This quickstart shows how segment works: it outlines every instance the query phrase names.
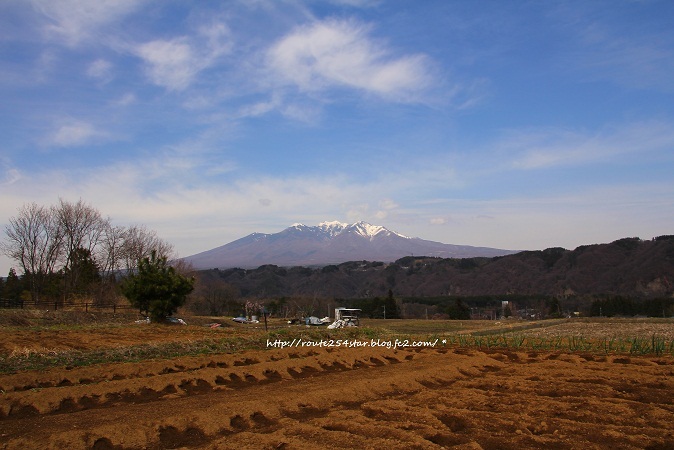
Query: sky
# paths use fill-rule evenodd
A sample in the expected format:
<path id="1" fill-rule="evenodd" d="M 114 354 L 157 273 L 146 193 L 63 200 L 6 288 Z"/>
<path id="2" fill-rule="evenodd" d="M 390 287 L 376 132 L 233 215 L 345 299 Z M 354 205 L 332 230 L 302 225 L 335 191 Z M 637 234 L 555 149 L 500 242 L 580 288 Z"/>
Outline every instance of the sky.
<path id="1" fill-rule="evenodd" d="M 56 205 L 60 199 L 85 202 L 119 225 L 143 224 L 174 245 L 179 256 L 187 256 L 222 245 L 255 232 L 276 233 L 296 222 L 314 226 L 324 221 L 369 222 L 409 236 L 449 243 L 510 249 L 570 248 L 628 237 L 650 238 L 674 232 L 674 2 L 667 0 L 550 1 L 358 0 L 244 0 L 187 2 L 175 0 L 3 0 L 0 4 L 0 221 L 2 231 L 24 204 Z M 0 275 L 19 265 L 1 256 Z"/>

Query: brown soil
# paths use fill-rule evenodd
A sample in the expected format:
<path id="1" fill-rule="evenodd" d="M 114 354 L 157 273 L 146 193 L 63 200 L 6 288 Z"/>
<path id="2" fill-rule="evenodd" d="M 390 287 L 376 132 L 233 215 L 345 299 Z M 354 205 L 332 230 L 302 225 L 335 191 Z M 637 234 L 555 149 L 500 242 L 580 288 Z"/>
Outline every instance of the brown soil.
<path id="1" fill-rule="evenodd" d="M 0 376 L 0 448 L 109 449 L 153 449 L 186 448 L 227 449 L 384 448 L 397 449 L 534 449 L 674 449 L 674 358 L 668 357 L 603 356 L 587 354 L 514 352 L 505 350 L 489 352 L 439 345 L 435 348 L 397 349 L 362 347 L 276 349 L 156 361 L 25 372 Z M 0 331 L 4 355 L 17 349 L 92 348 L 171 339 L 196 339 L 211 333 L 249 332 L 235 327 L 223 330 L 192 327 L 176 328 L 142 326 L 83 331 L 23 330 Z"/>
<path id="2" fill-rule="evenodd" d="M 208 338 L 218 338 L 249 331 L 234 327 L 220 328 L 215 330 L 205 327 L 193 327 L 158 325 L 116 326 L 102 326 L 93 328 L 75 329 L 60 329 L 56 327 L 39 329 L 19 328 L 8 330 L 0 328 L 0 355 L 58 352 L 68 350 L 79 350 L 83 351 L 106 348 L 120 348 L 143 344 L 157 344 L 180 341 L 196 341 Z"/>

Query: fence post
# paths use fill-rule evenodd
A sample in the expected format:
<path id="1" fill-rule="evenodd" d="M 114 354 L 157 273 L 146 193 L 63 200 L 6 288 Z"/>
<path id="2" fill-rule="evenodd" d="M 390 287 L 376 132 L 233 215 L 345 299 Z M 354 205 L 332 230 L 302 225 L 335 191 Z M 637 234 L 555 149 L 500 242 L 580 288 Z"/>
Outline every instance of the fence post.
<path id="1" fill-rule="evenodd" d="M 113 304 L 113 314 L 116 313 L 116 304 Z"/>
<path id="2" fill-rule="evenodd" d="M 85 302 L 85 312 L 88 312 L 88 304 L 89 303 Z"/>
<path id="3" fill-rule="evenodd" d="M 54 310 L 56 311 L 58 307 L 57 304 L 56 300 L 54 303 Z"/>

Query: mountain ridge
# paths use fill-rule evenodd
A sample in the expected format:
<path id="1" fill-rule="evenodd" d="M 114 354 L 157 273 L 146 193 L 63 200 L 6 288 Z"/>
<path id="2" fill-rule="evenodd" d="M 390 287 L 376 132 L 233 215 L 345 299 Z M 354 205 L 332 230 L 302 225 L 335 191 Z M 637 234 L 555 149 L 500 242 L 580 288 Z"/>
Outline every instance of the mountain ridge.
<path id="1" fill-rule="evenodd" d="M 295 266 L 323 266 L 357 260 L 391 262 L 406 256 L 421 255 L 434 257 L 453 258 L 492 257 L 516 253 L 518 251 L 484 247 L 450 244 L 410 237 L 390 230 L 383 226 L 361 221 L 350 224 L 335 221 L 312 226 L 296 223 L 277 233 L 253 233 L 221 246 L 183 258 L 196 269 L 225 268 L 253 268 L 268 264 L 290 267 Z"/>
<path id="2" fill-rule="evenodd" d="M 639 298 L 674 297 L 674 236 L 663 236 L 650 240 L 626 238 L 609 243 L 585 245 L 572 250 L 557 247 L 490 258 L 449 259 L 408 256 L 390 263 L 361 261 L 352 261 L 316 269 L 301 267 L 285 268 L 268 264 L 254 269 L 206 270 L 199 273 L 204 283 L 215 280 L 235 286 L 244 297 L 353 298 L 387 297 L 389 290 L 397 297 L 449 297 L 496 295 L 542 295 L 566 299 L 570 308 L 592 295 L 615 295 Z"/>

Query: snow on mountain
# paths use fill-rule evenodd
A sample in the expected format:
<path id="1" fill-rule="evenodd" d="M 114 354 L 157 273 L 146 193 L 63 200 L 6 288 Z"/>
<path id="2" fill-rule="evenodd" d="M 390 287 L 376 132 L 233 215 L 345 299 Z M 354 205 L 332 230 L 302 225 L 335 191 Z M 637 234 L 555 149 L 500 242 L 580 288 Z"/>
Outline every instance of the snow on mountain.
<path id="1" fill-rule="evenodd" d="M 318 225 L 319 229 L 331 236 L 334 236 L 342 232 L 345 228 L 350 225 L 336 221 L 331 222 L 323 222 Z"/>
<path id="2" fill-rule="evenodd" d="M 349 261 L 364 260 L 390 262 L 409 255 L 463 258 L 482 256 L 491 257 L 514 253 L 508 250 L 447 244 L 415 238 L 411 238 L 389 230 L 383 226 L 373 225 L 363 221 L 350 224 L 335 221 L 320 223 L 317 227 L 296 223 L 282 231 L 274 234 L 255 233 L 222 246 L 184 258 L 197 269 L 238 267 L 243 268 L 254 268 L 267 264 L 283 266 L 321 266 Z"/>

